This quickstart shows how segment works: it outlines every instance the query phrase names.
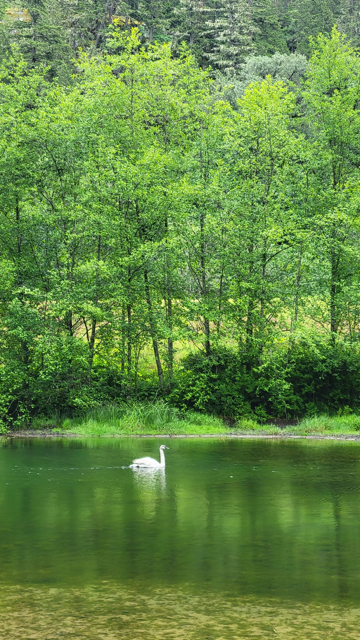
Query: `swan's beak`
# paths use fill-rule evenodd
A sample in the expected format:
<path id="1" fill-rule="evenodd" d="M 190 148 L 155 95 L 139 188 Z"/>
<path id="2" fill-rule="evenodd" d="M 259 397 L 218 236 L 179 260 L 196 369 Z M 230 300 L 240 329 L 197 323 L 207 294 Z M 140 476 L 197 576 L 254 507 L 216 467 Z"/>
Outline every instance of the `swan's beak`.
<path id="1" fill-rule="evenodd" d="M 164 446 L 164 448 L 169 450 L 169 447 Z"/>

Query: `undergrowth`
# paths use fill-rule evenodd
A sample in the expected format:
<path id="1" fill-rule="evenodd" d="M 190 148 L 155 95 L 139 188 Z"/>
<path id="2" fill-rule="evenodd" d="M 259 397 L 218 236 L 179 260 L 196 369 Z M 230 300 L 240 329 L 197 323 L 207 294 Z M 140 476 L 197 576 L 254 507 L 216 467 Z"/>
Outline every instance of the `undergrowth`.
<path id="1" fill-rule="evenodd" d="M 29 427 L 34 430 L 50 429 L 54 431 L 87 436 L 138 435 L 168 434 L 173 435 L 229 435 L 233 434 L 256 435 L 296 435 L 300 436 L 319 435 L 360 435 L 360 416 L 355 414 L 330 416 L 326 415 L 320 415 L 303 419 L 295 426 L 289 426 L 282 428 L 274 424 L 259 424 L 255 419 L 247 418 L 240 419 L 231 426 L 218 417 L 190 410 L 183 411 L 163 401 L 127 404 L 125 403 L 99 406 L 72 418 L 56 416 L 51 419 L 35 419 Z"/>
<path id="2" fill-rule="evenodd" d="M 145 403 L 109 405 L 90 410 L 82 415 L 72 418 L 58 419 L 56 424 L 52 425 L 55 430 L 59 430 L 80 435 L 95 435 L 99 436 L 114 435 L 169 434 L 227 434 L 229 430 L 220 418 L 202 414 L 192 411 L 183 412 L 165 402 L 159 401 L 155 403 Z M 33 424 L 33 428 L 44 428 L 44 422 L 38 421 Z"/>
<path id="3" fill-rule="evenodd" d="M 352 414 L 352 415 L 335 416 L 321 415 L 305 418 L 299 421 L 298 425 L 294 426 L 289 426 L 283 429 L 274 425 L 261 425 L 251 420 L 238 421 L 237 426 L 238 430 L 243 433 L 248 433 L 270 435 L 296 435 L 300 436 L 317 435 L 360 435 L 360 416 Z"/>

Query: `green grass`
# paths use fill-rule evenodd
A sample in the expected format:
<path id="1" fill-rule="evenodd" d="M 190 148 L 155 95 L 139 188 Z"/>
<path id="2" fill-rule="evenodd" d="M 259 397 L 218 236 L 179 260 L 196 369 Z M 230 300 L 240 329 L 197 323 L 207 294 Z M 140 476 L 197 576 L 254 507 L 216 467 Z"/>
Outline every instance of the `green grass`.
<path id="1" fill-rule="evenodd" d="M 220 418 L 191 411 L 182 412 L 163 401 L 158 401 L 154 403 L 140 403 L 109 405 L 92 409 L 77 417 L 69 418 L 54 417 L 53 419 L 35 419 L 29 427 L 34 430 L 50 429 L 68 434 L 91 436 L 150 435 L 229 435 L 234 433 L 248 435 L 294 435 L 303 436 L 360 435 L 360 416 L 356 415 L 333 416 L 323 415 L 302 419 L 297 426 L 291 426 L 282 429 L 273 424 L 259 424 L 254 420 L 246 418 L 240 419 L 232 428 Z"/>
<path id="2" fill-rule="evenodd" d="M 347 435 L 360 435 L 360 416 L 354 415 L 336 416 L 321 415 L 302 419 L 298 425 L 286 427 L 286 429 L 281 429 L 274 425 L 260 425 L 255 422 L 249 421 L 239 421 L 236 428 L 243 433 L 248 433 L 270 435 L 289 435 L 308 436 L 312 435 L 316 436 Z"/>
<path id="3" fill-rule="evenodd" d="M 32 429 L 42 429 L 51 427 L 55 430 L 78 435 L 95 436 L 123 435 L 170 434 L 188 435 L 223 434 L 229 433 L 229 429 L 220 418 L 189 411 L 182 412 L 162 401 L 154 403 L 136 403 L 129 405 L 125 404 L 104 406 L 90 410 L 81 416 L 66 419 L 56 418 L 50 421 L 38 420 L 32 424 Z"/>

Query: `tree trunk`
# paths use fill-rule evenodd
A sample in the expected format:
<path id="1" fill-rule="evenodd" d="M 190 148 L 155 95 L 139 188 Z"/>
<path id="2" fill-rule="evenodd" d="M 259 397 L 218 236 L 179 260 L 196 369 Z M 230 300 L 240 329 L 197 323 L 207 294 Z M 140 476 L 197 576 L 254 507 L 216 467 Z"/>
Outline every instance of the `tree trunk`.
<path id="1" fill-rule="evenodd" d="M 217 334 L 218 338 L 220 337 L 221 317 L 222 307 L 223 289 L 224 271 L 223 264 L 222 266 L 219 284 L 219 302 L 218 307 L 219 317 L 217 323 Z"/>
<path id="2" fill-rule="evenodd" d="M 201 276 L 201 280 L 202 296 L 204 301 L 206 302 L 207 298 L 206 266 L 206 260 L 205 253 L 206 249 L 205 244 L 205 214 L 202 208 L 201 210 L 200 217 L 200 254 Z M 205 343 L 204 341 L 205 351 L 206 355 L 209 356 L 211 352 L 210 333 L 210 324 L 208 316 L 204 316 L 203 321 L 204 325 Z"/>
<path id="3" fill-rule="evenodd" d="M 165 300 L 166 308 L 167 323 L 170 332 L 170 336 L 168 338 L 168 371 L 170 382 L 172 381 L 173 375 L 173 367 L 174 351 L 172 333 L 173 326 L 172 309 L 172 292 L 171 273 L 168 258 L 168 219 L 166 216 L 165 221 L 166 245 L 166 272 L 166 302 Z"/>
<path id="4" fill-rule="evenodd" d="M 91 323 L 91 330 L 89 344 L 90 353 L 89 358 L 89 366 L 90 370 L 89 377 L 91 376 L 91 372 L 92 370 L 94 357 L 97 322 L 96 318 L 93 317 Z M 99 270 L 98 272 L 99 267 L 99 263 L 101 255 L 101 236 L 99 233 L 98 237 L 97 250 L 97 259 L 96 278 L 95 301 L 96 306 L 99 299 L 98 290 Z"/>
<path id="5" fill-rule="evenodd" d="M 71 337 L 73 337 L 73 317 L 72 310 L 68 310 L 65 314 L 64 323 L 65 321 L 65 326 Z"/>
<path id="6" fill-rule="evenodd" d="M 253 316 L 255 307 L 255 302 L 253 293 L 250 288 L 247 309 L 245 330 L 246 336 L 245 340 L 246 350 L 249 353 L 252 348 L 253 340 L 254 324 L 254 320 Z M 248 282 L 251 283 L 253 277 L 254 265 L 254 259 L 253 255 L 254 251 L 254 245 L 252 241 L 248 247 L 249 255 Z M 251 364 L 250 367 L 251 370 Z"/>
<path id="7" fill-rule="evenodd" d="M 262 336 L 264 329 L 265 305 L 266 284 L 266 277 L 267 255 L 267 241 L 265 237 L 264 242 L 264 246 L 262 255 L 261 278 L 261 286 L 260 309 L 260 332 Z"/>
<path id="8" fill-rule="evenodd" d="M 245 331 L 246 333 L 246 342 L 247 350 L 251 347 L 253 335 L 253 314 L 255 306 L 254 299 L 252 295 L 249 297 L 248 304 L 246 323 Z"/>
<path id="9" fill-rule="evenodd" d="M 289 339 L 288 343 L 287 360 L 287 366 L 289 362 L 289 357 L 293 342 L 292 337 L 297 325 L 299 304 L 300 290 L 301 274 L 302 260 L 303 246 L 301 242 L 299 253 L 299 256 L 297 266 L 297 270 L 295 287 L 294 310 L 294 314 L 291 319 Z"/>
<path id="10" fill-rule="evenodd" d="M 128 386 L 128 390 L 130 394 L 131 388 L 131 382 L 132 360 L 132 312 L 131 305 L 127 303 L 127 368 Z"/>
<path id="11" fill-rule="evenodd" d="M 124 303 L 122 306 L 121 323 L 121 388 L 123 392 L 124 390 L 125 367 L 125 357 L 126 337 L 126 327 L 125 323 L 126 319 L 126 311 Z"/>
<path id="12" fill-rule="evenodd" d="M 160 358 L 157 336 L 155 319 L 153 313 L 152 303 L 150 294 L 150 290 L 148 278 L 148 273 L 146 269 L 144 270 L 145 292 L 149 315 L 150 330 L 151 334 L 154 354 L 156 363 L 160 386 L 163 386 L 163 382 L 164 382 L 162 366 Z"/>
<path id="13" fill-rule="evenodd" d="M 89 356 L 89 362 L 90 372 L 91 372 L 93 364 L 95 347 L 95 342 L 96 332 L 97 322 L 95 318 L 93 318 L 91 324 L 91 330 L 89 344 L 90 355 Z"/>
<path id="14" fill-rule="evenodd" d="M 174 354 L 173 339 L 171 334 L 168 338 L 168 363 L 169 377 L 171 382 L 173 376 L 173 364 Z M 170 295 L 167 300 L 167 310 L 168 324 L 170 332 L 172 332 L 172 300 Z"/>
<path id="15" fill-rule="evenodd" d="M 22 239 L 20 229 L 20 209 L 18 201 L 16 201 L 16 207 L 15 212 L 16 218 L 17 240 L 17 282 L 18 286 L 22 286 L 22 272 L 21 263 L 22 243 Z"/>
<path id="16" fill-rule="evenodd" d="M 301 275 L 302 257 L 302 253 L 303 247 L 301 243 L 299 257 L 297 266 L 296 287 L 295 293 L 294 308 L 294 315 L 291 328 L 292 333 L 295 329 L 297 324 L 298 316 L 299 299 L 300 287 Z"/>
<path id="17" fill-rule="evenodd" d="M 36 48 L 36 30 L 35 32 L 36 24 L 36 20 L 33 15 L 32 18 L 33 23 L 32 38 L 32 64 L 36 64 L 37 53 Z"/>
<path id="18" fill-rule="evenodd" d="M 331 339 L 334 345 L 336 336 L 338 328 L 338 312 L 337 305 L 338 283 L 338 277 L 339 257 L 334 247 L 332 245 L 331 252 L 331 271 L 330 294 L 330 325 Z"/>
<path id="19" fill-rule="evenodd" d="M 264 245 L 262 257 L 261 276 L 261 285 L 260 308 L 259 338 L 259 365 L 263 364 L 262 363 L 262 354 L 264 341 L 265 323 L 265 307 L 266 285 L 267 251 L 267 241 L 265 237 L 264 241 Z"/>

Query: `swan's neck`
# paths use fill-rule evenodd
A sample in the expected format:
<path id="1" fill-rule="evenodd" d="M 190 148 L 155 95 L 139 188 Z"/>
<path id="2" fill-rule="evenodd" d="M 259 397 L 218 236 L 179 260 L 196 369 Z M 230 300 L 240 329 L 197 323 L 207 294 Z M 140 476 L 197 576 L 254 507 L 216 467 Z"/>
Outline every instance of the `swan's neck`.
<path id="1" fill-rule="evenodd" d="M 160 449 L 160 465 L 164 467 L 165 467 L 165 459 L 164 450 L 162 449 Z"/>

